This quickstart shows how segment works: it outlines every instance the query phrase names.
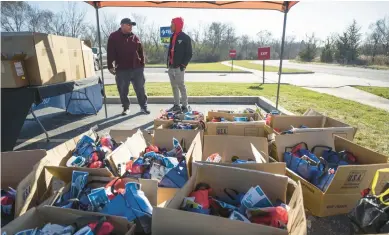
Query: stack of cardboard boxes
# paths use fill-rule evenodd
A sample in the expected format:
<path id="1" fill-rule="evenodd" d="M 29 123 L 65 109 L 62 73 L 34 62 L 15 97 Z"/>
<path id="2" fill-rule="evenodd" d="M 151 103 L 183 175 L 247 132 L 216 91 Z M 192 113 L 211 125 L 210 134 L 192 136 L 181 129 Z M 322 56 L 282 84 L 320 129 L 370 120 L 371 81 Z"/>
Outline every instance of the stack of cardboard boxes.
<path id="1" fill-rule="evenodd" d="M 2 65 L 1 88 L 17 88 L 30 85 L 35 86 L 54 84 L 77 80 L 95 75 L 95 71 L 90 69 L 93 64 L 93 55 L 91 50 L 87 50 L 80 39 L 53 35 L 38 33 L 2 33 L 1 39 Z"/>
<path id="2" fill-rule="evenodd" d="M 173 148 L 172 137 L 180 141 L 184 140 L 186 144 L 186 157 L 189 179 L 182 188 L 158 188 L 156 181 L 143 181 L 145 194 L 153 206 L 152 221 L 152 234 L 272 234 L 307 234 L 306 210 L 315 215 L 321 217 L 349 213 L 360 197 L 360 191 L 369 187 L 376 171 L 383 168 L 389 168 L 388 157 L 365 148 L 352 142 L 356 130 L 343 123 L 314 112 L 315 116 L 274 116 L 269 127 L 259 117 L 250 122 L 234 122 L 206 123 L 206 129 L 179 130 L 170 128 L 168 124 L 158 126 L 151 135 L 148 131 L 132 130 L 111 130 L 110 134 L 112 138 L 123 143 L 108 156 L 112 168 L 117 169 L 132 156 L 139 156 L 148 145 L 152 144 L 169 149 Z M 33 220 L 33 215 L 40 213 L 39 219 L 52 222 L 47 216 L 54 212 L 60 214 L 67 212 L 78 213 L 73 210 L 60 209 L 51 207 L 53 200 L 59 196 L 64 189 L 57 191 L 53 185 L 56 179 L 60 179 L 66 183 L 70 182 L 72 169 L 88 171 L 91 176 L 103 178 L 108 182 L 114 176 L 106 169 L 67 168 L 64 163 L 70 158 L 77 143 L 83 135 L 93 136 L 94 132 L 87 132 L 48 151 L 39 150 L 7 153 L 2 153 L 2 187 L 19 185 L 16 190 L 22 197 L 17 200 L 16 205 L 18 218 L 5 227 L 5 231 L 16 231 L 16 228 L 25 228 L 24 221 L 31 225 L 39 223 Z M 272 203 L 281 200 L 289 209 L 286 230 L 254 223 L 247 223 L 220 217 L 189 212 L 181 209 L 183 200 L 192 192 L 198 183 L 206 183 L 212 186 L 212 197 L 221 196 L 226 188 L 246 192 L 252 187 L 259 185 Z M 285 148 L 304 141 L 308 146 L 323 145 L 330 147 L 336 151 L 346 150 L 353 153 L 359 165 L 340 166 L 327 190 L 322 191 L 286 167 L 283 157 Z M 288 130 L 290 126 L 297 127 L 302 125 L 308 126 L 304 132 L 283 135 L 279 132 Z M 33 169 L 19 166 L 20 162 L 13 160 L 22 159 L 22 155 L 29 158 Z M 207 161 L 208 156 L 217 152 L 222 159 L 217 163 Z M 233 163 L 233 157 L 253 162 L 239 164 Z M 4 185 L 4 177 L 10 178 L 14 175 L 20 176 L 8 180 Z M 131 224 L 126 231 L 132 233 Z M 19 173 L 14 169 L 22 169 Z M 226 131 L 216 131 L 222 129 Z M 24 180 L 19 182 L 25 176 Z"/>

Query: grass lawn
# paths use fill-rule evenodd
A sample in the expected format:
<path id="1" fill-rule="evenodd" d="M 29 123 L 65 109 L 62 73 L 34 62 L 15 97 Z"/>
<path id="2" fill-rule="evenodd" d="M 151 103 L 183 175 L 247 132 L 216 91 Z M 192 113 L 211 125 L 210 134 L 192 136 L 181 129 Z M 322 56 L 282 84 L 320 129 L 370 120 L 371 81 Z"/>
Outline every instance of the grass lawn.
<path id="1" fill-rule="evenodd" d="M 231 67 L 224 65 L 218 62 L 214 62 L 216 63 L 190 63 L 187 68 L 187 71 L 214 71 L 229 72 L 231 71 Z M 166 65 L 160 64 L 149 64 L 145 66 L 147 67 L 145 68 L 160 67 L 166 67 Z M 241 71 L 241 70 L 234 68 L 233 72 L 234 71 Z"/>
<path id="2" fill-rule="evenodd" d="M 389 155 L 389 113 L 385 111 L 355 102 L 339 98 L 329 95 L 319 93 L 302 88 L 290 85 L 281 85 L 280 96 L 280 105 L 288 110 L 297 114 L 303 114 L 308 108 L 312 108 L 326 115 L 344 122 L 354 127 L 359 128 L 355 137 L 355 142 L 361 145 L 372 149 L 384 154 Z M 189 96 L 224 96 L 228 94 L 230 96 L 263 96 L 275 102 L 277 86 L 276 84 L 267 84 L 260 86 L 258 84 L 226 83 L 186 83 Z M 148 96 L 172 96 L 171 88 L 169 83 L 146 83 Z M 106 85 L 106 92 L 108 96 L 118 96 L 116 85 Z M 132 90 L 130 94 L 135 95 Z"/>
<path id="3" fill-rule="evenodd" d="M 355 88 L 368 92 L 373 94 L 384 98 L 389 99 L 389 87 L 381 87 L 363 86 L 355 86 Z"/>
<path id="4" fill-rule="evenodd" d="M 263 69 L 263 65 L 261 64 L 250 63 L 253 61 L 245 60 L 236 60 L 238 61 L 234 61 L 234 65 L 236 65 L 247 68 L 262 71 Z M 283 68 L 282 71 L 284 73 L 289 73 L 306 72 L 310 72 L 310 71 L 298 69 Z M 279 67 L 277 66 L 267 66 L 265 61 L 265 71 L 268 72 L 277 72 L 279 71 Z"/>
<path id="5" fill-rule="evenodd" d="M 161 67 L 166 68 L 166 64 L 146 64 L 145 67 L 148 68 L 160 68 Z"/>

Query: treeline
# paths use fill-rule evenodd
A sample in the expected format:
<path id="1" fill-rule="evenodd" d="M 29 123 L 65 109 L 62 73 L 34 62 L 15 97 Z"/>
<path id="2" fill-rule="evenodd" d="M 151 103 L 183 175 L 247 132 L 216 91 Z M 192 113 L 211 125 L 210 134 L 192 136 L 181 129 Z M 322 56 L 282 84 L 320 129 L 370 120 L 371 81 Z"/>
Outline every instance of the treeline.
<path id="1" fill-rule="evenodd" d="M 313 35 L 307 37 L 306 43 L 299 54 L 299 59 L 303 61 L 309 61 L 318 60 L 325 63 L 334 63 L 360 65 L 374 65 L 389 66 L 389 16 L 388 16 L 371 24 L 364 40 L 361 32 L 361 28 L 355 20 L 340 34 L 333 34 L 324 41 L 322 47 L 319 47 L 320 41 Z"/>
<path id="2" fill-rule="evenodd" d="M 285 41 L 284 59 L 299 59 L 305 61 L 320 61 L 328 63 L 357 64 L 368 64 L 389 65 L 389 16 L 375 22 L 370 26 L 369 31 L 365 37 L 361 34 L 361 29 L 355 20 L 345 30 L 341 35 L 333 34 L 323 41 L 317 38 L 314 34 L 307 36 L 305 40 L 297 41 L 295 36 L 287 34 Z M 28 2 L 1 2 L 1 26 L 3 31 L 32 31 L 80 38 L 90 40 L 93 46 L 97 46 L 97 30 L 94 22 L 85 22 L 86 11 L 81 8 L 79 2 L 68 2 L 66 7 L 61 11 L 57 13 L 32 7 Z M 216 21 L 208 25 L 200 25 L 196 28 L 185 28 L 186 32 L 190 35 L 193 41 L 193 62 L 215 62 L 229 59 L 229 49 L 237 49 L 237 59 L 257 60 L 257 47 L 271 46 L 271 59 L 279 59 L 281 50 L 281 40 L 273 36 L 271 32 L 264 30 L 257 33 L 254 38 L 247 35 L 237 35 L 234 26 Z M 140 38 L 144 46 L 148 63 L 164 63 L 166 59 L 166 48 L 160 43 L 159 25 L 149 21 L 146 16 L 132 13 L 131 17 L 138 25 L 133 29 Z M 103 46 L 106 46 L 108 37 L 112 32 L 118 29 L 120 20 L 114 15 L 101 14 L 100 25 Z"/>

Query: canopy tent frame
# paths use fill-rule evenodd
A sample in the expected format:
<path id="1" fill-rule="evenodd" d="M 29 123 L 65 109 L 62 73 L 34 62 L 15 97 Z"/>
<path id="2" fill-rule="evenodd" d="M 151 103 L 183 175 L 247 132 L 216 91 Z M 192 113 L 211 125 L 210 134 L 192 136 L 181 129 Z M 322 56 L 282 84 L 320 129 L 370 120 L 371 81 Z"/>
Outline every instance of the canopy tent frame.
<path id="1" fill-rule="evenodd" d="M 99 46 L 99 51 L 101 51 L 101 37 L 99 15 L 99 9 L 103 7 L 149 7 L 172 8 L 191 8 L 214 9 L 242 9 L 253 10 L 257 9 L 276 10 L 283 12 L 284 14 L 283 28 L 281 45 L 280 62 L 278 76 L 276 104 L 276 109 L 278 110 L 280 87 L 282 71 L 282 65 L 284 53 L 285 36 L 287 19 L 287 15 L 292 6 L 298 3 L 298 1 L 265 1 L 261 2 L 257 1 L 145 1 L 141 2 L 137 1 L 91 1 L 86 2 L 95 8 L 96 12 L 97 34 Z M 104 98 L 105 114 L 107 119 L 107 110 L 106 101 L 105 86 L 102 56 L 101 52 L 99 56 L 100 60 L 101 76 L 102 77 Z"/>

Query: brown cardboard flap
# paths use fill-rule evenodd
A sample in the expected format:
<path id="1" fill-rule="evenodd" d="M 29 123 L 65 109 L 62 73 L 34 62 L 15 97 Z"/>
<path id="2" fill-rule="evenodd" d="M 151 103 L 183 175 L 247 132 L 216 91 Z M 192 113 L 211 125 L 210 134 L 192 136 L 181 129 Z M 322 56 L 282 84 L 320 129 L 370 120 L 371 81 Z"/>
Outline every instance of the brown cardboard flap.
<path id="1" fill-rule="evenodd" d="M 253 235 L 261 234 L 262 235 L 288 235 L 287 231 L 263 225 L 251 223 L 246 223 L 234 220 L 229 220 L 226 218 L 215 216 L 205 216 L 201 214 L 188 212 L 174 209 L 153 207 L 153 211 L 152 220 L 153 220 L 152 227 L 152 235 L 183 235 L 181 234 L 189 235 L 234 235 L 238 234 Z"/>
<path id="2" fill-rule="evenodd" d="M 374 164 L 387 163 L 389 157 L 379 153 L 354 143 L 351 141 L 341 137 L 337 136 L 335 136 L 334 145 L 335 143 L 335 148 L 337 151 L 341 151 L 345 150 L 350 152 L 354 154 L 360 164 Z"/>
<path id="3" fill-rule="evenodd" d="M 72 175 L 73 171 L 79 171 L 88 172 L 90 176 L 111 177 L 113 176 L 107 169 L 103 168 L 98 169 L 90 168 L 71 167 L 53 166 L 46 166 L 47 171 L 53 175 L 55 177 L 67 183 L 71 182 L 72 178 Z"/>
<path id="4" fill-rule="evenodd" d="M 304 125 L 310 128 L 322 128 L 325 117 L 321 116 L 295 116 L 279 115 L 276 115 L 272 116 L 270 125 L 272 128 L 276 128 L 280 130 L 281 132 L 284 131 L 289 130 L 292 126 L 296 128 L 301 127 L 299 126 Z"/>
<path id="5" fill-rule="evenodd" d="M 137 134 L 138 129 L 111 129 L 109 133 L 109 134 L 117 143 L 124 142 L 128 139 L 126 138 L 132 137 L 136 132 Z M 146 130 L 141 130 L 141 131 L 143 134 L 143 136 L 147 143 L 153 143 L 153 137 L 151 132 Z"/>
<path id="6" fill-rule="evenodd" d="M 255 122 L 260 120 L 260 115 L 257 113 L 231 113 L 212 111 L 208 111 L 207 117 L 207 121 L 209 121 L 213 118 L 215 117 L 219 118 L 223 118 L 228 121 L 234 121 L 234 117 L 242 117 L 253 118 Z"/>
<path id="7" fill-rule="evenodd" d="M 283 156 L 286 147 L 292 147 L 301 142 L 305 142 L 308 146 L 309 150 L 310 149 L 317 145 L 322 145 L 330 147 L 334 150 L 334 142 L 331 134 L 326 132 L 308 132 L 306 133 L 301 133 L 295 134 L 277 135 L 275 138 L 275 142 L 277 150 L 277 155 L 279 160 L 283 162 Z"/>
<path id="8" fill-rule="evenodd" d="M 26 229 L 36 228 L 37 227 L 41 228 L 43 226 L 48 223 L 69 225 L 73 225 L 79 218 L 84 217 L 96 216 L 98 218 L 102 216 L 106 217 L 108 221 L 112 223 L 115 229 L 115 232 L 119 234 L 129 235 L 133 234 L 135 226 L 132 222 L 130 222 L 126 219 L 121 217 L 104 215 L 99 213 L 95 213 L 76 210 L 69 209 L 59 208 L 48 206 L 37 208 L 33 208 L 26 213 L 22 216 L 17 218 L 6 226 L 2 228 L 2 234 L 15 234 Z"/>
<path id="9" fill-rule="evenodd" d="M 197 162 L 200 164 L 207 164 L 224 166 L 241 168 L 246 169 L 254 170 L 271 173 L 273 174 L 286 175 L 286 163 L 281 162 L 269 163 L 259 163 L 261 164 L 253 163 L 236 164 L 226 163 L 221 163 L 201 162 Z"/>
<path id="10" fill-rule="evenodd" d="M 194 175 L 196 170 L 196 166 L 194 163 L 202 160 L 202 151 L 203 145 L 202 140 L 202 136 L 198 133 L 191 145 L 186 156 L 188 170 L 190 176 Z"/>
<path id="11" fill-rule="evenodd" d="M 289 203 L 290 209 L 289 213 L 288 214 L 288 222 L 287 227 L 290 235 L 303 235 L 307 234 L 307 225 L 304 206 L 303 200 L 303 196 L 301 184 L 300 182 L 297 182 L 297 187 L 296 185 L 291 199 Z"/>
<path id="12" fill-rule="evenodd" d="M 201 130 L 185 130 L 163 129 L 155 129 L 154 133 L 154 145 L 161 147 L 162 147 L 169 149 L 173 149 L 174 148 L 173 143 L 173 138 L 177 138 L 176 139 L 181 142 L 183 139 L 185 142 L 185 146 L 187 150 L 199 132 L 201 139 L 203 138 L 203 131 Z"/>
<path id="13" fill-rule="evenodd" d="M 265 121 L 255 121 L 253 122 L 221 122 L 217 123 L 213 122 L 207 122 L 206 125 L 206 134 L 209 135 L 228 135 L 247 136 L 266 137 L 265 132 L 264 125 L 265 127 Z"/>
<path id="14" fill-rule="evenodd" d="M 265 153 L 264 158 L 268 163 L 268 146 L 267 139 L 263 137 L 236 136 L 215 136 L 206 135 L 204 138 L 204 147 L 202 156 L 202 161 L 205 161 L 210 155 L 214 153 L 218 153 L 222 158 L 222 162 L 231 162 L 231 156 L 237 156 L 241 159 L 247 160 L 249 158 L 254 158 L 252 149 L 251 144 L 258 150 Z"/>
<path id="15" fill-rule="evenodd" d="M 124 169 L 122 166 L 121 171 L 122 172 L 118 172 L 119 170 L 119 163 L 120 165 L 124 165 L 131 159 L 129 158 L 133 156 L 131 152 L 131 151 L 128 146 L 127 142 L 128 142 L 130 138 L 128 138 L 125 142 L 115 149 L 112 153 L 107 156 L 107 158 L 111 165 L 114 171 L 119 173 L 119 175 L 123 175 L 125 170 L 125 166 Z"/>
<path id="16" fill-rule="evenodd" d="M 22 180 L 32 171 L 34 167 L 40 160 L 46 156 L 46 150 L 26 150 L 28 151 L 23 151 L 1 152 L 1 188 L 6 189 L 7 187 L 11 187 L 15 189 Z"/>

